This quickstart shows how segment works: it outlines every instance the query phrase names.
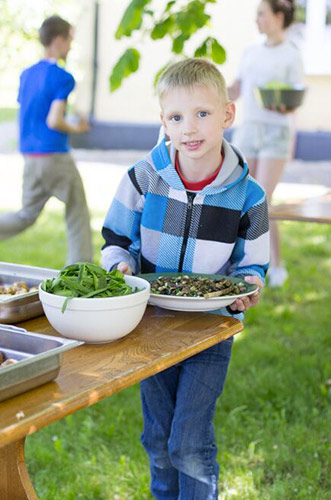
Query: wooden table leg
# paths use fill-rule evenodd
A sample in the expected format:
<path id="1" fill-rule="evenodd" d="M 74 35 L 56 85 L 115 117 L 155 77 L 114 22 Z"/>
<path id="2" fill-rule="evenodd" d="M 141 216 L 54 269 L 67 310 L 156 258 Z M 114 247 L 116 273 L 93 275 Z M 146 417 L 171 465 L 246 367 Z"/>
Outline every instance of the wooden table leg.
<path id="1" fill-rule="evenodd" d="M 0 448 L 0 496 L 1 500 L 38 500 L 37 496 L 30 480 L 25 462 L 24 449 L 25 438 L 20 440 Z"/>

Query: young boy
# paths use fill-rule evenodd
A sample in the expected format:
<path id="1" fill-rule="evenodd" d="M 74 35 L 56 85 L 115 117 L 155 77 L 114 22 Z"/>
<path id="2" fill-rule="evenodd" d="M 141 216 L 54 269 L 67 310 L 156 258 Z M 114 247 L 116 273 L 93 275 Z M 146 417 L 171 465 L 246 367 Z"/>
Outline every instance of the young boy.
<path id="1" fill-rule="evenodd" d="M 158 83 L 162 123 L 171 143 L 161 141 L 146 158 L 132 167 L 122 181 L 105 220 L 103 234 L 106 242 L 102 250 L 102 262 L 106 269 L 118 268 L 126 273 L 149 272 L 191 272 L 242 276 L 250 283 L 256 283 L 262 287 L 268 264 L 269 245 L 267 204 L 263 190 L 248 174 L 247 166 L 241 154 L 223 139 L 223 131 L 233 124 L 235 113 L 234 103 L 228 101 L 224 79 L 214 65 L 202 59 L 188 59 L 171 66 L 163 72 Z M 143 444 L 149 455 L 151 471 L 151 491 L 155 498 L 161 500 L 216 500 L 218 496 L 217 482 L 219 469 L 217 464 L 213 420 L 216 401 L 222 391 L 231 352 L 231 338 L 142 382 L 141 393 L 144 418 Z M 235 301 L 230 308 L 233 314 L 242 312 L 257 304 L 260 293 Z M 220 314 L 229 314 L 224 310 L 220 310 Z"/>
<path id="2" fill-rule="evenodd" d="M 0 214 L 0 241 L 17 234 L 33 224 L 51 196 L 55 196 L 61 201 L 65 203 L 68 238 L 68 251 L 67 264 L 79 261 L 92 261 L 92 248 L 89 215 L 82 181 L 73 159 L 69 152 L 68 133 L 83 133 L 89 130 L 89 124 L 82 119 L 76 124 L 71 124 L 66 121 L 65 114 L 67 99 L 75 84 L 74 77 L 57 64 L 60 59 L 65 60 L 70 49 L 73 35 L 71 24 L 57 16 L 52 16 L 44 21 L 39 31 L 40 41 L 44 47 L 44 58 L 37 63 L 23 71 L 20 80 L 18 100 L 20 107 L 19 119 L 20 135 L 20 150 L 24 157 L 24 169 L 22 207 L 18 212 Z"/>

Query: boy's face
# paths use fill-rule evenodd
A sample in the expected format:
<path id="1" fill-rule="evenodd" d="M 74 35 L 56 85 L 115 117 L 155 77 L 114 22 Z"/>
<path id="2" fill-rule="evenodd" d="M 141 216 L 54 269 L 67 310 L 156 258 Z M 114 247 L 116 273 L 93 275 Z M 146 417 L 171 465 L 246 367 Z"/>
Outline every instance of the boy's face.
<path id="1" fill-rule="evenodd" d="M 181 160 L 196 161 L 200 164 L 202 159 L 208 162 L 218 161 L 220 156 L 222 139 L 224 130 L 232 125 L 234 120 L 235 110 L 234 104 L 231 102 L 224 104 L 217 90 L 213 84 L 207 86 L 201 85 L 196 85 L 191 88 L 181 87 L 174 88 L 164 95 L 161 101 L 161 119 L 166 133 L 169 137 L 174 146 L 180 154 Z"/>
<path id="2" fill-rule="evenodd" d="M 54 39 L 61 59 L 66 60 L 68 54 L 71 48 L 71 44 L 73 39 L 73 31 L 72 29 L 67 37 L 64 37 L 60 35 Z"/>

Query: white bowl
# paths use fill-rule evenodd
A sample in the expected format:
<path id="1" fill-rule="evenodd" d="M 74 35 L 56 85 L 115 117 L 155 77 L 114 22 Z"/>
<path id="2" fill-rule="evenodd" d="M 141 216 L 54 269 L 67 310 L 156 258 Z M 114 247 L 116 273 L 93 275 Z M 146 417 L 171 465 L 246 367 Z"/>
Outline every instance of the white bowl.
<path id="1" fill-rule="evenodd" d="M 55 330 L 65 337 L 95 344 L 111 342 L 120 338 L 130 333 L 138 324 L 141 320 L 144 314 L 150 294 L 150 284 L 144 279 L 132 276 L 125 276 L 125 280 L 128 285 L 139 289 L 139 291 L 132 294 L 118 297 L 94 298 L 74 298 L 69 300 L 65 312 L 61 312 L 65 297 L 46 292 L 39 287 L 39 295 L 46 317 Z"/>

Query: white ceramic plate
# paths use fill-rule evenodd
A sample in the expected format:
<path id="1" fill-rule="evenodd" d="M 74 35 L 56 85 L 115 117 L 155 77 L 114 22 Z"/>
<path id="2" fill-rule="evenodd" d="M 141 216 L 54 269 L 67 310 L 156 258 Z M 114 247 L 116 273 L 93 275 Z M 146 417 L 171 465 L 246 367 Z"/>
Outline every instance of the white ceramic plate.
<path id="1" fill-rule="evenodd" d="M 254 293 L 258 290 L 258 286 L 245 283 L 247 287 L 247 292 L 237 295 L 231 295 L 211 298 L 207 299 L 200 297 L 180 297 L 151 293 L 150 295 L 149 304 L 167 309 L 181 311 L 201 312 L 202 311 L 212 311 L 230 305 L 238 298 L 250 295 Z M 140 276 L 150 282 L 154 281 L 160 276 L 178 276 L 188 273 L 153 273 L 149 274 L 141 274 Z M 215 275 L 195 274 L 195 276 L 205 276 L 214 279 L 219 279 L 223 277 L 236 283 L 244 281 L 243 279 L 226 276 Z"/>

